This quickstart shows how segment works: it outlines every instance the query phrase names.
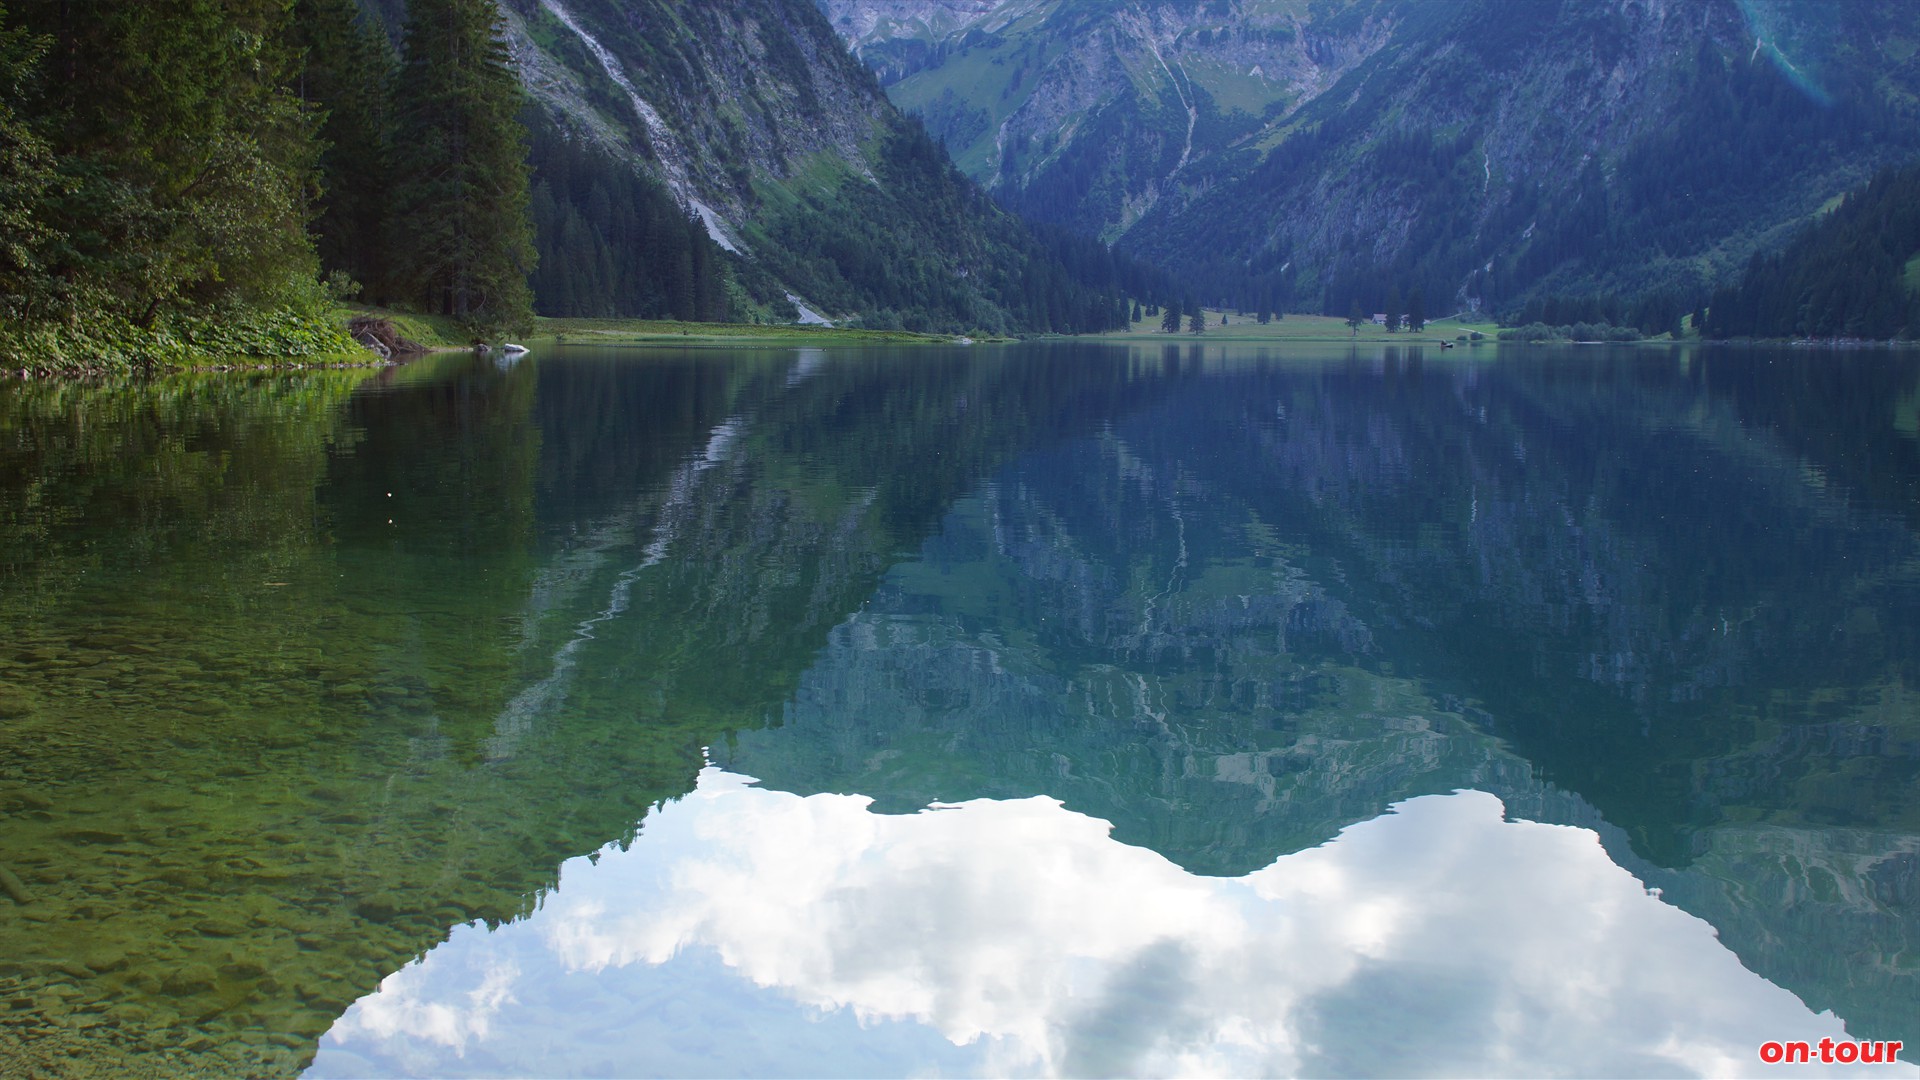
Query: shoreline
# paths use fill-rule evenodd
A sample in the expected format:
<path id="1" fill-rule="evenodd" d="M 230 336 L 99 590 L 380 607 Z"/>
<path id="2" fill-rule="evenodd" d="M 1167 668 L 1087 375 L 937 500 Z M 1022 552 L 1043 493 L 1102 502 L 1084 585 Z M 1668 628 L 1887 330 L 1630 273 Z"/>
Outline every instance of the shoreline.
<path id="1" fill-rule="evenodd" d="M 524 342 L 566 346 L 656 348 L 751 348 L 1005 345 L 1036 341 L 1126 344 L 1359 345 L 1478 350 L 1488 346 L 1534 348 L 1606 345 L 1633 346 L 1767 347 L 1839 351 L 1920 349 L 1920 340 L 1643 338 L 1631 341 L 1499 341 L 1497 324 L 1438 320 L 1421 333 L 1351 332 L 1342 318 L 1291 314 L 1266 324 L 1229 312 L 1225 325 L 1210 321 L 1223 313 L 1213 311 L 1203 333 L 1167 333 L 1142 322 L 1131 329 L 1084 334 L 1046 334 L 1023 337 L 982 337 L 793 324 L 694 323 L 666 320 L 558 318 L 539 317 Z M 44 367 L 13 360 L 0 365 L 0 381 L 68 380 L 89 381 L 112 377 L 187 374 L 286 373 L 312 370 L 375 369 L 405 366 L 419 356 L 475 350 L 481 346 L 447 340 L 458 331 L 444 318 L 356 307 L 338 309 L 342 327 L 350 317 L 375 315 L 400 324 L 420 349 L 384 357 L 372 351 L 272 356 L 207 355 L 188 362 L 128 371 L 107 365 Z"/>
<path id="2" fill-rule="evenodd" d="M 94 381 L 117 378 L 145 378 L 200 374 L 269 373 L 327 370 L 373 370 L 401 365 L 406 361 L 382 358 L 369 351 L 364 358 L 345 353 L 310 356 L 261 357 L 206 357 L 205 362 L 161 365 L 127 369 L 96 365 L 56 367 L 16 367 L 11 363 L 0 365 L 0 382 L 71 381 Z M 450 348 L 428 351 L 458 351 Z"/>

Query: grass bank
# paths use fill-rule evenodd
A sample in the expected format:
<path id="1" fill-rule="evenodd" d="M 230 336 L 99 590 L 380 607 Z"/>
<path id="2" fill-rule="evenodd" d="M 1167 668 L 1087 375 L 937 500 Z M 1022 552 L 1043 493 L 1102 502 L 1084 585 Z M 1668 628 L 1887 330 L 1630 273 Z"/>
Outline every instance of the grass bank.
<path id="1" fill-rule="evenodd" d="M 963 339 L 950 335 L 932 335 L 913 332 L 831 328 L 819 326 L 697 323 L 663 320 L 550 318 L 537 318 L 533 337 L 568 344 L 709 344 L 733 346 L 853 345 L 874 344 L 950 344 Z"/>
<path id="2" fill-rule="evenodd" d="M 933 335 L 910 332 L 831 328 L 818 326 L 683 322 L 679 321 L 614 318 L 535 317 L 533 330 L 521 341 L 611 345 L 644 344 L 755 346 L 898 344 L 951 344 L 961 339 L 951 335 Z M 469 348 L 475 341 L 453 318 L 358 305 L 344 305 L 335 312 L 341 324 L 354 317 L 386 318 L 402 337 L 432 349 Z"/>

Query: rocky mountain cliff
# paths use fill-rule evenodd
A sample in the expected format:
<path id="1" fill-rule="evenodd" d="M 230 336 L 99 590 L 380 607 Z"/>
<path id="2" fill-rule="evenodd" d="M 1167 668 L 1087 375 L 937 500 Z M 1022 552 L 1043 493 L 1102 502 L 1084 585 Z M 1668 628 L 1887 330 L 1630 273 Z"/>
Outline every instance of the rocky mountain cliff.
<path id="1" fill-rule="evenodd" d="M 1530 295 L 1669 291 L 1689 304 L 1878 166 L 1919 154 L 1920 10 L 1906 5 L 1756 0 L 1418 4 L 1395 0 L 1219 0 L 1209 3 L 1074 4 L 1050 0 L 819 1 L 837 30 L 969 172 L 1026 214 L 1089 231 L 1172 269 L 1209 300 L 1275 301 L 1344 314 L 1354 300 L 1375 311 L 1389 288 L 1423 289 L 1431 307 L 1515 307 Z"/>
<path id="2" fill-rule="evenodd" d="M 866 146 L 881 132 L 889 109 L 869 78 L 805 8 L 782 4 L 614 4 L 600 0 L 510 0 L 504 4 L 513 51 L 532 96 L 570 130 L 641 160 L 699 213 L 717 242 L 735 251 L 758 203 L 753 187 L 756 172 L 775 182 L 790 180 L 815 158 L 827 170 L 873 178 Z"/>

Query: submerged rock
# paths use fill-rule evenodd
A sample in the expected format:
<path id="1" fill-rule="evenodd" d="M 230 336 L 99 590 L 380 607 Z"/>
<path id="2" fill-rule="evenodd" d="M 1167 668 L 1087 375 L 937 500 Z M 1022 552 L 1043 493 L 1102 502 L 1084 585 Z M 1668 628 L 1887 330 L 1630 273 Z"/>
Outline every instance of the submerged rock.
<path id="1" fill-rule="evenodd" d="M 28 691 L 17 686 L 0 685 L 0 720 L 13 719 L 28 716 L 38 709 L 38 699 Z"/>
<path id="2" fill-rule="evenodd" d="M 402 899 L 389 891 L 369 895 L 361 899 L 355 907 L 356 914 L 372 922 L 385 923 L 391 922 L 402 910 L 404 905 Z"/>
<path id="3" fill-rule="evenodd" d="M 26 905 L 32 902 L 33 896 L 22 880 L 4 866 L 0 866 L 0 891 L 4 891 L 16 904 Z"/>

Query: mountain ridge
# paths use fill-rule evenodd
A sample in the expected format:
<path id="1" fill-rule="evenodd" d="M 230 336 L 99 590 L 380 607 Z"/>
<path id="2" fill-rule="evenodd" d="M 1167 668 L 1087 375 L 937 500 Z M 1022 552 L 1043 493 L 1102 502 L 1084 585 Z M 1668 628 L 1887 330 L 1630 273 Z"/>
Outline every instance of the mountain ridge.
<path id="1" fill-rule="evenodd" d="M 1046 0 L 1004 0 L 991 6 L 936 0 L 879 5 L 889 18 L 858 20 L 864 0 L 818 0 L 840 34 L 884 80 L 891 96 L 949 142 L 961 166 L 1025 215 L 1099 234 L 1118 249 L 1165 266 L 1207 299 L 1249 305 L 1264 298 L 1343 315 L 1353 301 L 1375 311 L 1390 287 L 1448 299 L 1459 307 L 1509 311 L 1541 293 L 1671 296 L 1670 306 L 1689 305 L 1875 169 L 1920 155 L 1920 12 L 1897 5 L 1786 2 L 1408 3 L 1391 0 L 1234 0 L 1089 6 Z"/>

